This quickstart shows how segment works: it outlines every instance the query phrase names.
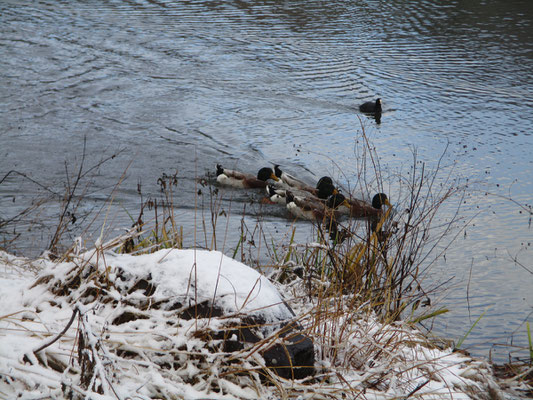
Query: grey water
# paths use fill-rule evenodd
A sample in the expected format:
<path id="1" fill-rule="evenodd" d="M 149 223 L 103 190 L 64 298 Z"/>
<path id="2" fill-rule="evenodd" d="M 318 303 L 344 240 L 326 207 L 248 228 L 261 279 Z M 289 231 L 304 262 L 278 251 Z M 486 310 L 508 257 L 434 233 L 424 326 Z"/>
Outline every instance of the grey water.
<path id="1" fill-rule="evenodd" d="M 279 163 L 288 171 L 310 181 L 329 173 L 346 187 L 356 188 L 363 130 L 376 151 L 385 186 L 393 202 L 401 201 L 395 176 L 408 173 L 414 156 L 428 168 L 442 168 L 441 186 L 459 180 L 469 185 L 466 196 L 443 208 L 442 222 L 453 215 L 458 203 L 464 228 L 433 267 L 435 280 L 447 282 L 448 289 L 432 301 L 451 310 L 433 322 L 434 333 L 457 340 L 484 314 L 462 345 L 472 353 L 502 362 L 527 353 L 526 321 L 533 322 L 533 231 L 530 223 L 533 194 L 533 4 L 530 0 L 420 1 L 216 1 L 110 0 L 74 1 L 1 1 L 0 7 L 0 180 L 0 217 L 4 222 L 16 218 L 1 233 L 2 245 L 20 254 L 37 255 L 50 243 L 64 189 L 74 184 L 78 166 L 84 165 L 83 201 L 71 226 L 89 226 L 95 212 L 101 217 L 91 228 L 97 235 L 104 223 L 118 234 L 131 226 L 144 199 L 160 196 L 157 178 L 177 173 L 179 183 L 174 192 L 175 216 L 186 227 L 196 226 L 209 209 L 208 189 L 196 181 L 219 164 L 255 173 L 260 167 Z M 241 191 L 226 191 L 223 207 L 232 217 L 219 216 L 224 230 L 237 234 L 243 214 L 251 231 L 260 207 Z M 293 224 L 280 209 L 262 214 L 266 240 L 281 240 Z M 359 113 L 357 104 L 380 97 L 385 107 L 380 123 Z M 308 223 L 295 223 L 302 242 L 310 236 Z M 31 217 L 18 214 L 35 204 Z M 369 165 L 369 184 L 376 188 Z M 40 208 L 36 203 L 40 198 L 49 200 Z M 109 157 L 98 169 L 87 170 Z M 195 242 L 203 244 L 200 232 Z"/>

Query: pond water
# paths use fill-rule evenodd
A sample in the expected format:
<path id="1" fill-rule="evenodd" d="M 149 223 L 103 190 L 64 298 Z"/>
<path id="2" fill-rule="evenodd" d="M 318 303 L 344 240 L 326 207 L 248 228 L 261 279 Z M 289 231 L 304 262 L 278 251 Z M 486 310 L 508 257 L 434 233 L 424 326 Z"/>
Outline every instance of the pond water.
<path id="1" fill-rule="evenodd" d="M 277 164 L 311 182 L 327 173 L 346 186 L 356 181 L 358 161 L 355 143 L 363 129 L 376 149 L 385 185 L 395 201 L 393 174 L 410 169 L 415 148 L 418 160 L 435 169 L 440 156 L 444 170 L 470 184 L 460 212 L 467 227 L 435 266 L 435 279 L 452 279 L 451 286 L 438 301 L 451 311 L 435 321 L 434 332 L 455 339 L 464 335 L 479 315 L 486 312 L 462 346 L 474 353 L 506 362 L 511 345 L 526 346 L 526 320 L 533 323 L 533 234 L 530 209 L 533 198 L 533 4 L 530 0 L 452 1 L 442 4 L 426 1 L 176 1 L 141 0 L 125 1 L 5 1 L 0 4 L 0 180 L 9 170 L 16 170 L 0 184 L 0 218 L 8 220 L 40 198 L 62 194 L 80 165 L 86 137 L 85 169 L 121 150 L 125 151 L 102 165 L 86 193 L 79 213 L 102 210 L 91 229 L 99 233 L 105 215 L 107 225 L 119 231 L 132 225 L 128 212 L 136 217 L 141 201 L 136 188 L 141 182 L 144 198 L 159 195 L 158 177 L 178 172 L 179 184 L 175 195 L 176 217 L 187 228 L 199 223 L 199 206 L 210 201 L 197 195 L 196 179 L 220 164 L 254 173 L 261 166 Z M 22 254 L 37 254 L 48 245 L 60 204 L 57 198 L 1 232 L 5 245 Z M 249 198 L 240 191 L 226 192 L 232 201 L 222 205 L 235 216 L 228 225 L 229 233 L 238 231 L 243 212 L 252 226 L 257 208 L 247 206 Z M 288 231 L 292 222 L 279 210 L 262 216 L 266 236 Z M 358 112 L 357 104 L 379 97 L 383 99 L 384 111 L 380 125 Z M 302 241 L 309 233 L 308 224 L 296 223 Z M 444 220 L 455 211 L 456 203 L 444 209 Z M 86 227 L 91 220 L 78 217 L 75 226 Z M 124 174 L 120 187 L 112 190 Z"/>

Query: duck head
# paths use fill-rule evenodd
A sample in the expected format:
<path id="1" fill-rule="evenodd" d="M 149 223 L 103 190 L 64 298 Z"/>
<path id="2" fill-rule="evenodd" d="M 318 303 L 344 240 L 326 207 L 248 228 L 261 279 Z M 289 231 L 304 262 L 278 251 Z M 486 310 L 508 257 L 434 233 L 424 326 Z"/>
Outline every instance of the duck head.
<path id="1" fill-rule="evenodd" d="M 375 104 L 375 112 L 377 113 L 381 113 L 382 111 L 382 103 L 380 98 L 377 98 Z"/>
<path id="2" fill-rule="evenodd" d="M 335 195 L 340 194 L 336 188 L 331 184 L 321 184 L 320 187 L 317 187 L 317 197 L 324 200 L 329 198 L 331 195 Z"/>
<path id="3" fill-rule="evenodd" d="M 316 185 L 317 193 L 317 197 L 324 200 L 326 199 L 333 194 L 335 194 L 339 193 L 335 186 L 334 186 L 332 178 L 328 176 L 323 176 L 325 177 L 320 178 L 317 183 Z"/>
<path id="4" fill-rule="evenodd" d="M 320 189 L 321 186 L 328 185 L 333 185 L 333 183 L 332 178 L 328 176 L 323 176 L 325 177 L 320 178 L 317 183 L 316 186 L 317 189 Z"/>
<path id="5" fill-rule="evenodd" d="M 383 205 L 391 206 L 391 205 L 386 194 L 384 193 L 378 193 L 373 197 L 372 202 L 372 207 L 376 209 L 381 209 Z"/>
<path id="6" fill-rule="evenodd" d="M 275 175 L 273 170 L 271 169 L 273 168 L 264 167 L 259 170 L 257 174 L 257 179 L 265 182 L 269 179 L 272 179 L 279 182 L 279 178 Z"/>

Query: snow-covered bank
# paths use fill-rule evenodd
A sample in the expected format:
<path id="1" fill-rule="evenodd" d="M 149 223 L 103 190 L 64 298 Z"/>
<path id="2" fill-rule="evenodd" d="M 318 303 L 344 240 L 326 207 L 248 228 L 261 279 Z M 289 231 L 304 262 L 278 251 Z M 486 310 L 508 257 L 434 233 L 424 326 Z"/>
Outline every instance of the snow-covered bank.
<path id="1" fill-rule="evenodd" d="M 88 252 L 57 263 L 47 260 L 28 260 L 0 252 L 0 398 L 18 398 L 167 399 L 344 398 L 381 399 L 404 398 L 410 396 L 427 399 L 484 399 L 513 398 L 502 392 L 487 363 L 430 345 L 417 331 L 400 324 L 384 326 L 371 317 L 346 308 L 341 314 L 337 302 L 331 310 L 301 294 L 297 283 L 287 286 L 278 286 L 252 269 L 215 251 L 187 250 L 161 250 L 152 254 L 135 256 L 99 251 Z M 278 339 L 274 322 L 293 319 L 286 302 L 297 310 L 298 318 L 315 344 L 317 374 L 314 378 L 297 381 L 283 379 L 267 370 L 260 350 Z M 265 327 L 272 327 L 269 337 L 234 352 L 222 348 L 216 332 L 231 332 L 239 314 L 253 315 L 259 312 L 265 317 Z M 185 308 L 194 300 L 198 304 L 216 298 L 224 309 L 225 315 L 186 319 L 176 317 L 176 310 Z M 73 314 L 77 317 L 64 334 L 50 344 L 67 326 Z M 35 351 L 47 344 L 43 351 Z"/>

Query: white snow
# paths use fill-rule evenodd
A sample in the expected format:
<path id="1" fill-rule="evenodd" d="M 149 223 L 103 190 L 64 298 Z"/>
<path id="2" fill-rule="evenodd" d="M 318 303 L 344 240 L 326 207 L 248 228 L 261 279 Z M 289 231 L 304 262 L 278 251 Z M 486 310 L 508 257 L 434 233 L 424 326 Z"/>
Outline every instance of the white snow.
<path id="1" fill-rule="evenodd" d="M 217 303 L 223 306 L 227 313 L 238 313 L 253 314 L 259 312 L 264 315 L 270 316 L 270 321 L 290 319 L 294 316 L 289 312 L 277 290 L 270 281 L 253 269 L 216 251 L 198 250 L 163 250 L 150 254 L 136 256 L 105 253 L 105 264 L 115 267 L 119 267 L 128 273 L 142 277 L 150 274 L 153 282 L 157 287 L 155 294 L 155 300 L 172 297 L 188 297 L 195 300 L 199 303 L 206 300 L 210 301 L 216 298 Z M 94 261 L 96 254 L 90 259 Z"/>
<path id="2" fill-rule="evenodd" d="M 469 399 L 495 385 L 487 364 L 457 353 L 428 346 L 417 331 L 401 325 L 384 326 L 368 315 L 357 315 L 357 310 L 348 310 L 342 315 L 332 313 L 330 319 L 317 325 L 313 311 L 317 305 L 302 295 L 296 286 L 282 288 L 283 294 L 299 315 L 307 315 L 300 322 L 308 327 L 315 344 L 317 374 L 322 377 L 315 382 L 278 380 L 276 385 L 264 385 L 255 371 L 262 359 L 255 350 L 232 355 L 207 349 L 201 333 L 214 332 L 232 320 L 231 315 L 262 313 L 273 322 L 294 318 L 275 285 L 255 270 L 216 251 L 171 249 L 140 256 L 122 255 L 111 252 L 87 252 L 62 263 L 45 260 L 28 260 L 0 252 L 0 398 L 65 398 L 70 391 L 78 398 L 104 399 L 129 398 L 242 399 L 265 398 L 334 398 L 349 386 L 364 399 L 387 399 L 404 397 L 414 391 L 415 398 L 432 399 Z M 112 282 L 120 283 L 118 275 L 145 278 L 149 275 L 156 288 L 152 298 L 153 302 L 175 297 L 188 301 L 216 300 L 230 316 L 223 319 L 178 320 L 166 311 L 159 309 L 137 310 L 125 302 L 119 291 L 108 290 L 109 302 L 87 301 L 80 303 L 82 288 L 63 295 L 55 295 L 48 290 L 51 283 L 58 284 L 75 270 L 82 276 L 90 263 Z M 93 391 L 81 388 L 77 343 L 81 331 L 88 341 L 85 353 L 94 362 Z M 76 306 L 81 315 L 58 341 L 36 355 L 32 351 L 64 330 Z M 110 322 L 124 311 L 144 313 L 145 317 L 117 325 Z M 91 274 L 86 281 L 98 289 L 98 280 L 91 281 Z M 94 392 L 98 384 L 102 385 L 102 395 Z M 232 357 L 239 357 L 236 364 L 226 362 Z M 129 299 L 141 298 L 141 294 L 131 293 Z M 249 375 L 232 371 L 251 370 Z M 42 283 L 33 285 L 39 277 Z"/>

